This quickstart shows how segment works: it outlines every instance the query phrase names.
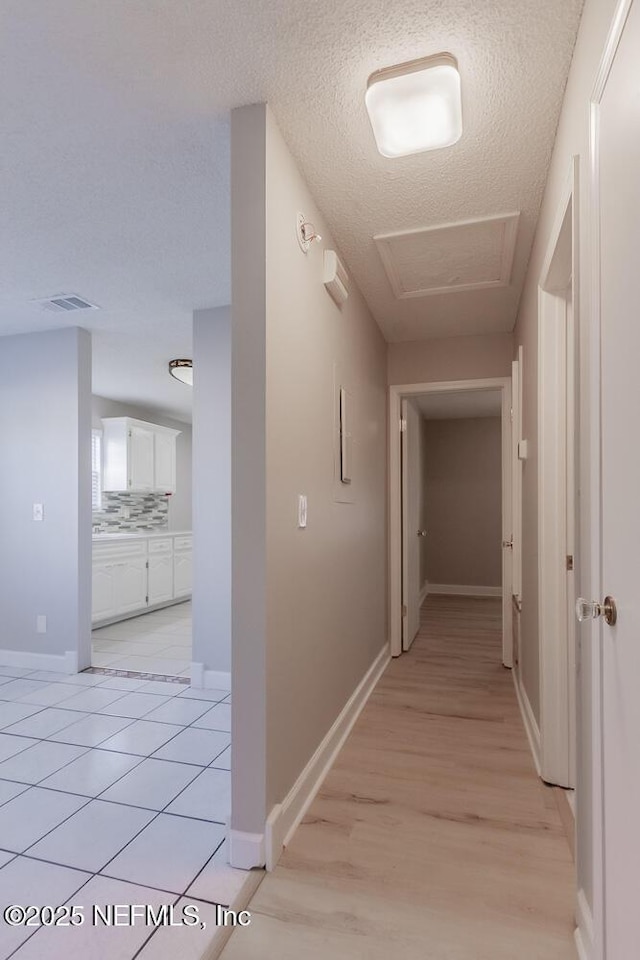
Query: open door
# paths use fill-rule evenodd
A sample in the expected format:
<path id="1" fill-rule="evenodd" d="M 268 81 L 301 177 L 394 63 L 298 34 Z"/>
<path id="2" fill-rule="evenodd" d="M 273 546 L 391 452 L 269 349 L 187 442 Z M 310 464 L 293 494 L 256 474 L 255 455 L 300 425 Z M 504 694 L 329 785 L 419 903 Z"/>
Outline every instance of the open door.
<path id="1" fill-rule="evenodd" d="M 402 474 L 402 647 L 404 651 L 409 649 L 419 629 L 420 623 L 420 539 L 423 532 L 420 528 L 421 510 L 420 416 L 414 404 L 406 399 L 402 399 L 401 466 Z"/>

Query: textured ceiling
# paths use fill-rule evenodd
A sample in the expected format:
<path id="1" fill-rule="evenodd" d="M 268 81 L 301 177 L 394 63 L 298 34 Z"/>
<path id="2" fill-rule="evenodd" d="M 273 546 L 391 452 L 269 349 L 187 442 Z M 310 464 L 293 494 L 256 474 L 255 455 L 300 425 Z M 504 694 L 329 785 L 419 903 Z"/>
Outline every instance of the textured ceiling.
<path id="1" fill-rule="evenodd" d="M 436 394 L 426 394 L 415 398 L 416 404 L 423 418 L 430 420 L 463 419 L 474 418 L 501 417 L 502 396 L 500 391 L 478 391 L 453 392 Z"/>
<path id="2" fill-rule="evenodd" d="M 189 353 L 191 310 L 229 301 L 229 204 L 228 111 L 237 105 L 268 100 L 347 261 L 388 340 L 507 330 L 512 327 L 533 234 L 582 0 L 326 0 L 2 0 L 0 7 L 0 137 L 3 168 L 0 201 L 0 332 L 31 330 L 61 325 L 59 316 L 38 312 L 29 299 L 76 291 L 104 308 L 86 320 L 95 332 L 95 391 L 187 416 L 188 403 L 175 399 L 162 365 L 172 355 Z M 511 287 L 396 300 L 372 238 L 375 234 L 421 227 L 521 210 Z M 379 68 L 445 50 L 457 56 L 462 77 L 464 126 L 462 139 L 449 149 L 388 161 L 377 153 L 363 102 L 368 74 Z"/>

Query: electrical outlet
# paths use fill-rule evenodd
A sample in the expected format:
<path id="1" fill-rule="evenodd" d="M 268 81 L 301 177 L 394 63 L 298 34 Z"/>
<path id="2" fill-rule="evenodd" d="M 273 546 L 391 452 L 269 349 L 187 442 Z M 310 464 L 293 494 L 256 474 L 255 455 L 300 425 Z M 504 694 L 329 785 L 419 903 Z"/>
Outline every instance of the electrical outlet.
<path id="1" fill-rule="evenodd" d="M 45 634 L 47 631 L 47 619 L 46 615 L 38 615 L 36 619 L 36 630 L 38 634 Z"/>
<path id="2" fill-rule="evenodd" d="M 298 528 L 306 528 L 307 524 L 307 496 L 301 494 L 298 498 Z"/>
<path id="3" fill-rule="evenodd" d="M 33 521 L 44 521 L 44 507 L 42 503 L 33 503 Z"/>
<path id="4" fill-rule="evenodd" d="M 122 505 L 121 508 L 120 512 L 121 514 L 121 518 L 126 519 L 130 519 L 130 506 L 128 505 Z"/>

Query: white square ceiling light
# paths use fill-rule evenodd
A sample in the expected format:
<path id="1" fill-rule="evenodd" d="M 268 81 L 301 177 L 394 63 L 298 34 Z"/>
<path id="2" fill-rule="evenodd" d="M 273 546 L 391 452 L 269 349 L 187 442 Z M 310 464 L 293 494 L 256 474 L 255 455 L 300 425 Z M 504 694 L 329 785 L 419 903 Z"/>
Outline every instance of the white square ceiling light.
<path id="1" fill-rule="evenodd" d="M 462 133 L 461 85 L 456 59 L 451 54 L 442 53 L 378 71 L 369 77 L 365 100 L 379 152 L 389 159 L 445 147 L 457 143 Z"/>

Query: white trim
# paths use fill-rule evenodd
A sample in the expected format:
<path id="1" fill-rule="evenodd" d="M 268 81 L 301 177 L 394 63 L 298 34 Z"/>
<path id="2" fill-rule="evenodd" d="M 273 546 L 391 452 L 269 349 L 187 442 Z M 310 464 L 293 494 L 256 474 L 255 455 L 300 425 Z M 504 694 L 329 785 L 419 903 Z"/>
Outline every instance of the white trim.
<path id="1" fill-rule="evenodd" d="M 350 732 L 390 659 L 389 644 L 382 649 L 364 676 L 283 801 L 272 809 L 266 823 L 265 836 L 266 865 L 268 870 L 273 870 L 284 848 L 289 842 L 295 830 L 312 802 Z"/>
<path id="2" fill-rule="evenodd" d="M 216 671 L 205 668 L 204 663 L 195 662 L 191 662 L 191 686 L 197 689 L 213 689 L 231 691 L 231 673 L 223 671 Z"/>
<path id="3" fill-rule="evenodd" d="M 265 833 L 251 833 L 237 830 L 227 827 L 227 836 L 230 865 L 239 869 L 250 870 L 256 867 L 264 867 L 265 861 Z"/>
<path id="4" fill-rule="evenodd" d="M 568 432 L 567 423 L 578 408 L 575 397 L 569 398 L 569 389 L 575 390 L 577 367 L 575 340 L 579 314 L 579 274 L 578 241 L 579 236 L 578 157 L 574 156 L 559 205 L 541 273 L 538 292 L 538 602 L 539 636 L 541 764 L 543 780 L 568 788 L 575 787 L 575 631 L 573 624 L 575 574 L 567 571 L 566 556 L 572 554 L 576 566 L 574 531 L 577 497 L 568 446 L 575 436 L 575 428 Z M 574 371 L 568 381 L 569 368 Z"/>
<path id="5" fill-rule="evenodd" d="M 574 935 L 577 950 L 580 960 L 594 960 L 594 939 L 593 916 L 585 894 L 583 889 L 579 889 L 577 894 L 576 909 L 576 927 Z"/>
<path id="6" fill-rule="evenodd" d="M 512 671 L 515 691 L 535 766 L 538 776 L 541 775 L 540 757 L 541 753 L 540 738 L 540 731 L 527 694 L 517 669 Z"/>
<path id="7" fill-rule="evenodd" d="M 79 659 L 77 650 L 70 650 L 60 655 L 0 649 L 0 665 L 34 670 L 44 670 L 68 675 L 79 673 Z"/>
<path id="8" fill-rule="evenodd" d="M 503 593 L 501 586 L 478 586 L 451 584 L 429 584 L 429 594 L 435 594 L 456 595 L 474 597 L 502 597 Z"/>
<path id="9" fill-rule="evenodd" d="M 428 580 L 425 580 L 419 596 L 419 602 L 420 608 L 426 599 L 430 592 L 430 585 Z"/>
<path id="10" fill-rule="evenodd" d="M 402 562 L 400 421 L 401 417 L 401 402 L 404 397 L 417 396 L 422 394 L 473 391 L 502 390 L 502 515 L 503 541 L 511 540 L 512 509 L 511 504 L 511 377 L 502 377 L 472 380 L 442 381 L 408 384 L 397 384 L 389 386 L 389 585 L 390 647 L 392 656 L 399 656 L 402 652 Z M 503 627 L 503 664 L 511 668 L 513 660 L 513 652 L 511 562 L 511 549 L 504 546 L 502 551 Z"/>

